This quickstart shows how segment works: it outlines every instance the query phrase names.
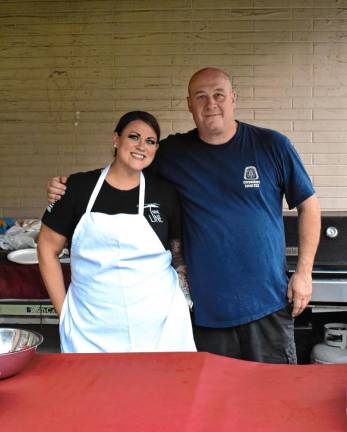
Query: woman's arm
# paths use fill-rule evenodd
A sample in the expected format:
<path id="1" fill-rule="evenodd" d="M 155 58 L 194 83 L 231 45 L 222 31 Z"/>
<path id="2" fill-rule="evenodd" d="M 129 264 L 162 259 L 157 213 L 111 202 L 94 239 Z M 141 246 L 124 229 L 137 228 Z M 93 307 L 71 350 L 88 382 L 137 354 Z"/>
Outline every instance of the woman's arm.
<path id="1" fill-rule="evenodd" d="M 62 269 L 58 256 L 64 246 L 66 241 L 66 237 L 57 233 L 46 225 L 42 223 L 38 241 L 38 253 L 40 272 L 48 293 L 58 315 L 60 315 L 66 293 Z"/>
<path id="2" fill-rule="evenodd" d="M 193 304 L 190 293 L 187 277 L 187 272 L 185 263 L 183 258 L 180 239 L 174 239 L 170 241 L 170 248 L 172 255 L 172 263 L 178 275 L 179 279 L 180 286 L 185 296 L 188 306 L 192 310 Z"/>

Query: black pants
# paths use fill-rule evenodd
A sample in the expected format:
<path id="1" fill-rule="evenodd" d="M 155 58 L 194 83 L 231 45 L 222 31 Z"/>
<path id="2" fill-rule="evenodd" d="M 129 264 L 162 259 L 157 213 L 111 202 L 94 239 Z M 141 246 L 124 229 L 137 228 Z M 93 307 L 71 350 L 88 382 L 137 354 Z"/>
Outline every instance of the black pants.
<path id="1" fill-rule="evenodd" d="M 288 306 L 272 314 L 258 320 L 239 326 L 224 328 L 212 328 L 193 325 L 195 343 L 198 351 L 203 351 L 229 357 L 260 362 L 271 363 L 297 364 L 296 350 L 294 336 L 294 321 L 291 315 L 292 308 L 289 304 Z"/>

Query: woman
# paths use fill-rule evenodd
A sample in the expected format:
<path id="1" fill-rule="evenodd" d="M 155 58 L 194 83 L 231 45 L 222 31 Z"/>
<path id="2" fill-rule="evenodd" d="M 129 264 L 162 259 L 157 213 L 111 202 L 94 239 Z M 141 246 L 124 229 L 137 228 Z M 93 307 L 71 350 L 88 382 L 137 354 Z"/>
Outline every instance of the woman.
<path id="1" fill-rule="evenodd" d="M 159 126 L 155 118 L 147 112 L 135 111 L 126 114 L 120 119 L 113 135 L 113 142 L 116 154 L 112 163 L 104 169 L 75 174 L 69 177 L 67 191 L 64 197 L 54 204 L 49 205 L 44 215 L 38 245 L 40 270 L 49 295 L 60 319 L 61 348 L 63 352 L 116 352 L 139 351 L 195 351 L 188 307 L 184 295 L 179 287 L 178 276 L 171 264 L 172 256 L 168 248 L 170 239 L 176 252 L 180 252 L 178 206 L 176 193 L 169 184 L 149 174 L 143 175 L 142 170 L 151 164 L 157 151 L 160 134 Z M 71 284 L 66 294 L 61 268 L 58 256 L 66 241 L 71 243 Z"/>

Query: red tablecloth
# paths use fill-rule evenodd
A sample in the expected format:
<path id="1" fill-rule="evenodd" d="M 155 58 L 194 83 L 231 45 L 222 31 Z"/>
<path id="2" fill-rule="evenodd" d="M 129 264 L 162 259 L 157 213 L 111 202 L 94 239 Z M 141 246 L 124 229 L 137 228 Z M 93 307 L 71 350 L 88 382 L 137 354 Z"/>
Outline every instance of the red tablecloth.
<path id="1" fill-rule="evenodd" d="M 0 381 L 0 432 L 46 431 L 89 432 L 113 431 L 122 432 L 213 432 L 253 432 L 257 431 L 272 432 L 338 432 L 347 431 L 346 403 L 347 365 L 309 365 L 305 366 L 269 365 L 240 361 L 204 353 L 150 353 L 138 354 L 37 354 L 32 362 L 17 376 Z"/>
<path id="2" fill-rule="evenodd" d="M 0 299 L 27 299 L 31 300 L 48 299 L 49 297 L 41 278 L 38 264 L 33 264 L 27 265 L 14 263 L 6 259 L 7 253 L 1 252 L 0 257 Z M 70 280 L 70 268 L 69 264 L 62 264 L 63 273 L 66 287 L 68 287 Z"/>

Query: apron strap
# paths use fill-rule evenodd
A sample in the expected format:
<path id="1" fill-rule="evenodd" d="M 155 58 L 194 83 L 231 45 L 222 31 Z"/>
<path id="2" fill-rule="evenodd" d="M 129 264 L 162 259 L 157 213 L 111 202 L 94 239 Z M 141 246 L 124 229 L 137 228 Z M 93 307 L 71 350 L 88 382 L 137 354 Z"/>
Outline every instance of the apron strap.
<path id="1" fill-rule="evenodd" d="M 90 213 L 93 206 L 101 188 L 110 168 L 111 164 L 109 164 L 102 170 L 98 180 L 91 195 L 86 209 L 86 213 Z M 143 216 L 144 212 L 144 208 L 145 188 L 145 179 L 143 174 L 141 171 L 140 176 L 139 201 L 138 204 L 138 214 Z"/>
<path id="2" fill-rule="evenodd" d="M 138 213 L 139 215 L 143 215 L 144 213 L 144 206 L 145 188 L 145 178 L 142 172 L 140 174 L 140 185 L 139 194 Z"/>
<path id="3" fill-rule="evenodd" d="M 90 213 L 96 199 L 104 181 L 110 168 L 111 164 L 109 164 L 102 170 L 98 180 L 93 191 L 91 195 L 86 209 L 86 213 Z"/>

